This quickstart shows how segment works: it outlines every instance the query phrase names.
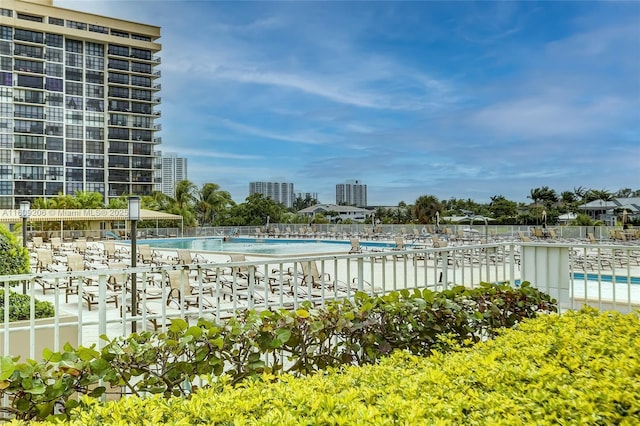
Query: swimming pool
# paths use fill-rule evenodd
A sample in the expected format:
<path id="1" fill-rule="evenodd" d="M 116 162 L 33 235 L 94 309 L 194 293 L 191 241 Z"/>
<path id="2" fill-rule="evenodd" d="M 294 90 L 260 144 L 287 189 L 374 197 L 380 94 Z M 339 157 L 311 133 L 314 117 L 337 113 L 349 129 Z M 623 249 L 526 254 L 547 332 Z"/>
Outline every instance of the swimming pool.
<path id="1" fill-rule="evenodd" d="M 177 239 L 144 240 L 144 244 L 148 244 L 155 248 L 186 249 L 203 251 L 248 253 L 276 255 L 307 254 L 338 253 L 348 253 L 351 247 L 350 242 L 341 240 L 269 239 L 245 238 L 236 238 L 226 241 L 222 238 L 183 238 Z M 395 243 L 377 242 L 360 242 L 361 246 L 365 247 L 378 248 L 393 247 Z"/>
<path id="2" fill-rule="evenodd" d="M 614 282 L 614 277 L 611 275 L 601 275 L 588 273 L 585 278 L 585 273 L 573 273 L 574 280 L 584 280 L 594 282 L 602 281 L 603 282 Z M 632 276 L 629 277 L 625 276 L 615 276 L 615 282 L 617 283 L 621 283 L 640 284 L 640 277 L 636 277 Z"/>

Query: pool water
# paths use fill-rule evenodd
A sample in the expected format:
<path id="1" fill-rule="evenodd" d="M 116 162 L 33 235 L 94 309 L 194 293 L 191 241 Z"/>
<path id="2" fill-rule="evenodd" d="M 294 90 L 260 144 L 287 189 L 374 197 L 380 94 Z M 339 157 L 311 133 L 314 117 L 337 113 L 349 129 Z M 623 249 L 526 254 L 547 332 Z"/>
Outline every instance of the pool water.
<path id="1" fill-rule="evenodd" d="M 249 253 L 277 255 L 335 253 L 348 253 L 351 247 L 350 242 L 337 240 L 333 241 L 273 239 L 234 238 L 229 241 L 225 241 L 221 238 L 194 238 L 192 239 L 177 239 L 145 240 L 144 244 L 148 244 L 157 248 L 186 249 L 204 251 Z M 361 243 L 361 246 L 392 247 L 392 243 L 373 242 Z"/>

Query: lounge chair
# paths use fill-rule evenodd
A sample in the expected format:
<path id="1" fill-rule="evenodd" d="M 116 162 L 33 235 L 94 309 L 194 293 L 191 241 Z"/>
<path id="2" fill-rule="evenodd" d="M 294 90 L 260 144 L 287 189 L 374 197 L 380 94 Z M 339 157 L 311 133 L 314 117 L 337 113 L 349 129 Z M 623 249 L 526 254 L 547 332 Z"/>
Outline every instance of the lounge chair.
<path id="1" fill-rule="evenodd" d="M 399 237 L 395 237 L 395 246 L 391 249 L 394 250 L 405 250 L 406 248 L 404 242 L 404 240 L 402 236 L 397 236 Z"/>
<path id="2" fill-rule="evenodd" d="M 350 239 L 351 243 L 351 248 L 349 252 L 349 254 L 362 253 L 362 248 L 360 244 L 360 240 L 355 238 L 351 238 L 353 239 Z"/>
<path id="3" fill-rule="evenodd" d="M 169 294 L 167 300 L 167 306 L 172 302 L 177 303 L 180 307 L 184 302 L 184 307 L 188 308 L 192 306 L 199 306 L 201 302 L 204 308 L 214 308 L 213 302 L 204 297 L 200 298 L 200 285 L 196 282 L 191 280 L 188 270 L 171 270 L 167 272 L 167 278 L 170 288 Z M 216 288 L 216 284 L 202 284 L 202 291 L 213 295 Z M 225 294 L 222 295 L 224 299 Z"/>

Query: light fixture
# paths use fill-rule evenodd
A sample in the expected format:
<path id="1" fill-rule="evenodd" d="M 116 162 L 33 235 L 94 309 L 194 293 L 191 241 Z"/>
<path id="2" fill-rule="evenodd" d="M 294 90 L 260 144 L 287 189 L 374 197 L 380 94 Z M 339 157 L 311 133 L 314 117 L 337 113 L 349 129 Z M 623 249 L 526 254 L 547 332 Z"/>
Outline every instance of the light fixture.
<path id="1" fill-rule="evenodd" d="M 22 239 L 23 239 L 22 243 L 25 250 L 27 246 L 27 221 L 29 217 L 30 213 L 30 201 L 21 201 L 19 208 L 19 214 L 22 219 Z M 23 283 L 23 294 L 27 294 L 26 283 L 26 279 Z"/>
<path id="2" fill-rule="evenodd" d="M 137 266 L 137 222 L 140 218 L 140 197 L 136 196 L 132 196 L 128 198 L 128 216 L 131 223 L 131 267 L 134 268 Z M 137 277 L 135 272 L 131 272 L 131 309 L 132 317 L 135 318 L 138 312 L 137 305 Z M 134 319 L 131 324 L 131 330 L 133 334 L 137 331 L 137 324 Z"/>
<path id="3" fill-rule="evenodd" d="M 135 221 L 140 220 L 140 201 L 141 201 L 140 197 L 136 196 L 132 196 L 128 198 L 128 217 L 130 221 Z"/>

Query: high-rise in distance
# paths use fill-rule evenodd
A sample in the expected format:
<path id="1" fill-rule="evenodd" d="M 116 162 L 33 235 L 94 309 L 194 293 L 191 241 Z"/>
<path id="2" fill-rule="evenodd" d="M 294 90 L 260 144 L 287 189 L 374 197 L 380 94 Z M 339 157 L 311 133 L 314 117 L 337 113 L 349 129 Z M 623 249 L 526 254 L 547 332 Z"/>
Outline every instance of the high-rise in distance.
<path id="1" fill-rule="evenodd" d="M 295 200 L 294 186 L 293 183 L 283 182 L 250 182 L 249 195 L 257 193 L 263 194 L 266 197 L 270 198 L 274 201 L 284 204 L 288 208 L 292 207 Z"/>
<path id="2" fill-rule="evenodd" d="M 183 180 L 187 180 L 187 158 L 179 157 L 177 153 L 168 152 L 164 153 L 159 151 L 156 154 L 156 170 L 159 170 L 160 176 L 156 176 L 156 184 L 155 189 L 170 197 L 175 197 L 175 192 L 177 183 Z"/>
<path id="3" fill-rule="evenodd" d="M 147 195 L 154 190 L 154 147 L 160 143 L 156 121 L 160 116 L 159 72 L 161 45 L 156 42 L 160 35 L 160 27 L 55 7 L 52 0 L 1 0 L 0 5 L 0 208 L 14 208 L 23 200 L 29 201 L 82 191 L 100 192 L 106 199 L 128 194 Z"/>
<path id="4" fill-rule="evenodd" d="M 367 186 L 357 180 L 353 180 L 345 183 L 336 185 L 336 204 L 341 205 L 351 205 L 363 208 L 367 206 Z"/>

